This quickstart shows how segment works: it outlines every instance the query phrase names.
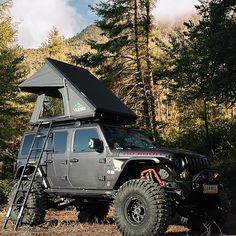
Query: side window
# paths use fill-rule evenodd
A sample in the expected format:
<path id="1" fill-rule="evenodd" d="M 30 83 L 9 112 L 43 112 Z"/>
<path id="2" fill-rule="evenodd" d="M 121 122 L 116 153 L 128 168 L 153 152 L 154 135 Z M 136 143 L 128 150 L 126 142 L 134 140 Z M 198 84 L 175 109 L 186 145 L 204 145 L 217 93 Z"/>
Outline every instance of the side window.
<path id="1" fill-rule="evenodd" d="M 24 139 L 21 151 L 21 155 L 24 156 L 28 155 L 29 151 L 30 148 L 33 140 L 34 135 L 26 135 L 24 138 Z"/>
<path id="2" fill-rule="evenodd" d="M 88 130 L 83 129 L 85 130 L 77 130 L 75 133 L 74 140 L 73 151 L 76 152 L 91 152 L 95 151 L 89 148 L 89 140 L 92 138 L 99 138 L 97 133 L 96 129 L 86 129 Z"/>
<path id="3" fill-rule="evenodd" d="M 54 153 L 65 153 L 67 144 L 67 132 L 65 131 L 61 132 L 56 132 L 54 135 Z"/>
<path id="4" fill-rule="evenodd" d="M 31 146 L 35 135 L 33 134 L 29 134 L 31 135 L 26 135 L 24 139 L 22 148 L 21 153 L 22 156 L 27 156 L 29 152 Z M 33 149 L 34 148 L 41 148 L 43 144 L 44 137 L 38 137 L 40 138 L 36 138 L 34 145 Z M 38 151 L 34 151 L 36 150 L 32 151 L 31 156 L 31 157 L 35 157 L 39 155 L 40 150 Z"/>
<path id="5" fill-rule="evenodd" d="M 65 131 L 61 132 L 57 132 L 53 133 L 52 138 L 51 136 L 48 140 L 47 146 L 47 149 L 55 153 L 65 153 L 67 145 L 67 137 L 68 133 Z"/>

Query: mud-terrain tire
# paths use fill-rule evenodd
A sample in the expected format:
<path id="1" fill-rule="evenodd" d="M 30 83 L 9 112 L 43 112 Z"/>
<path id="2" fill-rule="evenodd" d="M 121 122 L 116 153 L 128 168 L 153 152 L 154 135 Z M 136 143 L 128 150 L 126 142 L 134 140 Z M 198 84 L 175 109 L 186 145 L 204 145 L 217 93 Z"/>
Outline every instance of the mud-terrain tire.
<path id="1" fill-rule="evenodd" d="M 229 205 L 228 200 L 225 194 L 221 193 L 221 194 L 215 196 L 211 196 L 208 198 L 204 204 L 204 208 L 203 210 L 189 216 L 187 220 L 187 227 L 195 231 L 206 231 L 208 227 L 210 227 L 212 232 L 216 232 L 216 231 L 220 232 L 224 229 L 224 225 L 226 222 L 229 211 Z"/>
<path id="2" fill-rule="evenodd" d="M 21 221 L 20 225 L 26 225 L 35 226 L 43 223 L 44 221 L 45 216 L 46 212 L 47 202 L 42 184 L 37 180 L 36 179 L 33 183 L 30 194 L 29 195 L 24 212 L 22 221 Z M 12 211 L 10 220 L 15 221 L 17 218 L 20 207 L 19 207 L 14 206 Z M 23 192 L 19 191 L 16 197 L 16 201 L 14 202 L 21 204 L 23 201 L 25 192 Z M 16 183 L 13 188 L 9 196 L 8 200 L 9 204 L 11 204 L 17 187 L 17 183 Z M 20 188 L 20 190 L 27 190 L 27 189 L 29 185 L 29 181 L 22 181 Z"/>
<path id="3" fill-rule="evenodd" d="M 104 222 L 109 210 L 109 203 L 103 202 L 89 203 L 91 202 L 85 203 L 86 202 L 76 205 L 78 221 L 81 223 L 86 223 L 84 222 L 91 223 L 102 223 Z"/>
<path id="4" fill-rule="evenodd" d="M 122 235 L 133 236 L 142 236 L 163 235 L 166 231 L 169 225 L 171 215 L 170 210 L 169 201 L 163 189 L 154 182 L 138 179 L 134 179 L 136 180 L 131 180 L 123 184 L 119 189 L 116 195 L 114 202 L 114 215 L 116 227 L 120 231 Z"/>

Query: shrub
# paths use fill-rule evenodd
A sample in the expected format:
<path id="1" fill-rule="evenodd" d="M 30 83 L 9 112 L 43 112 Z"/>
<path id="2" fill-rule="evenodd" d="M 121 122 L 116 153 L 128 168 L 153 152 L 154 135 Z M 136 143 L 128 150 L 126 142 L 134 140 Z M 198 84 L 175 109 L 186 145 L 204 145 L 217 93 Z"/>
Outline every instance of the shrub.
<path id="1" fill-rule="evenodd" d="M 8 194 L 9 194 L 14 184 L 14 181 L 11 179 L 7 179 L 3 180 L 0 180 L 0 207 L 1 207 L 7 203 Z"/>

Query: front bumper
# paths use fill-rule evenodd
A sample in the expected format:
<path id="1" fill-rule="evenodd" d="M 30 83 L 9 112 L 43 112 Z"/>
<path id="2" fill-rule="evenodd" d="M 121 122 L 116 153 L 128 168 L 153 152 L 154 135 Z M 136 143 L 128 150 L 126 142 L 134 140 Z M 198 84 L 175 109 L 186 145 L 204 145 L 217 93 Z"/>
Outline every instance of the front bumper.
<path id="1" fill-rule="evenodd" d="M 212 170 L 203 170 L 194 176 L 192 182 L 192 188 L 193 192 L 195 190 L 202 192 L 204 194 L 217 194 L 221 192 L 222 190 L 222 186 L 219 181 L 220 181 L 220 174 L 218 171 Z"/>
<path id="2" fill-rule="evenodd" d="M 200 172 L 193 176 L 192 180 L 185 180 L 169 182 L 165 184 L 166 192 L 172 194 L 177 194 L 181 199 L 185 199 L 190 197 L 193 198 L 198 198 L 203 196 L 204 195 L 214 194 L 218 194 L 222 191 L 223 187 L 220 183 L 220 175 L 218 171 L 212 170 L 204 170 Z"/>

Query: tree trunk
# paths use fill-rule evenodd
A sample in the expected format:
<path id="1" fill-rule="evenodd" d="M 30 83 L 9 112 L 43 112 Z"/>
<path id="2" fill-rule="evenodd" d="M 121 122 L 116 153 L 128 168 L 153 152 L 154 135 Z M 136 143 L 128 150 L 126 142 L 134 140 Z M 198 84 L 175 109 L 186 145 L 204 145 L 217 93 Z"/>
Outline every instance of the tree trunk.
<path id="1" fill-rule="evenodd" d="M 212 152 L 212 148 L 211 141 L 209 133 L 209 127 L 208 116 L 207 103 L 205 99 L 203 99 L 204 105 L 204 122 L 206 134 L 206 138 L 207 148 L 210 155 Z"/>
<path id="2" fill-rule="evenodd" d="M 148 75 L 150 91 L 150 95 L 149 97 L 150 101 L 151 117 L 151 123 L 152 133 L 154 141 L 156 140 L 157 125 L 156 118 L 156 108 L 155 99 L 156 95 L 154 81 L 153 75 L 151 58 L 150 53 L 150 41 L 151 25 L 150 6 L 150 0 L 146 0 L 145 6 L 146 14 L 146 19 L 145 30 L 146 36 L 145 34 L 146 42 L 146 60 Z"/>
<path id="3" fill-rule="evenodd" d="M 144 78 L 142 69 L 140 56 L 139 45 L 138 23 L 138 7 L 137 0 L 134 0 L 134 40 L 136 59 L 137 76 L 137 80 L 140 88 L 141 90 L 141 98 L 143 106 L 143 113 L 145 120 L 145 127 L 148 128 L 150 127 L 150 121 L 149 110 L 147 94 L 146 83 L 145 78 Z"/>

